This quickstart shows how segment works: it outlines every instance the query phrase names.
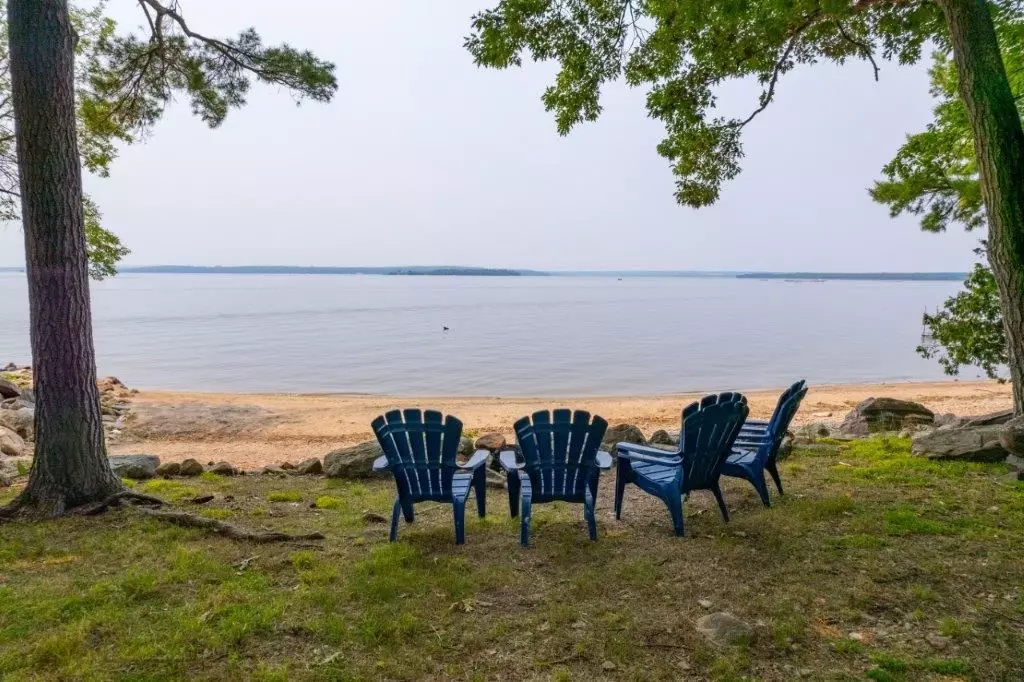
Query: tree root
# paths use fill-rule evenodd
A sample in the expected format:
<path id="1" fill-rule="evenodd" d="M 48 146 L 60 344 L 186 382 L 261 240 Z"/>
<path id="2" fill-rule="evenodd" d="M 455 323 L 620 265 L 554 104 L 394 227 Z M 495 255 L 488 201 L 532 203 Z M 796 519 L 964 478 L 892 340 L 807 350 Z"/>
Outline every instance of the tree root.
<path id="1" fill-rule="evenodd" d="M 182 511 L 156 509 L 166 505 L 165 501 L 159 498 L 127 490 L 115 493 L 96 505 L 80 507 L 67 513 L 85 516 L 95 516 L 103 513 L 111 508 L 123 505 L 130 506 L 140 513 L 181 526 L 208 530 L 232 539 L 260 544 L 276 542 L 299 542 L 325 539 L 324 535 L 318 532 L 296 535 L 279 532 L 263 532 L 251 531 L 236 525 Z M 0 523 L 19 515 L 19 507 L 14 504 L 0 508 Z"/>
<path id="2" fill-rule="evenodd" d="M 325 536 L 318 532 L 296 535 L 277 532 L 254 532 L 229 523 L 196 515 L 188 512 L 170 510 L 166 511 L 146 508 L 137 508 L 143 514 L 157 518 L 182 526 L 209 530 L 232 539 L 258 543 L 284 542 L 318 540 L 324 540 Z"/>
<path id="3" fill-rule="evenodd" d="M 127 490 L 124 490 L 112 495 L 97 505 L 87 508 L 83 508 L 75 513 L 85 516 L 94 516 L 105 512 L 112 506 L 118 506 L 124 501 L 133 501 L 142 504 L 154 506 L 162 506 L 166 503 L 162 499 Z"/>

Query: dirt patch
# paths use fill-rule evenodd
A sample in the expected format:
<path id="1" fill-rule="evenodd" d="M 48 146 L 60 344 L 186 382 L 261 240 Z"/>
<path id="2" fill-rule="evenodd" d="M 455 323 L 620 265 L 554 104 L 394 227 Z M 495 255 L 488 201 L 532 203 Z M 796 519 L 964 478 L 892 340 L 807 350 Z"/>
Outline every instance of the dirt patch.
<path id="1" fill-rule="evenodd" d="M 256 405 L 195 402 L 164 403 L 144 402 L 134 407 L 129 428 L 132 436 L 145 439 L 165 439 L 214 440 L 244 436 L 251 438 L 258 436 L 269 428 L 284 421 L 285 416 Z"/>

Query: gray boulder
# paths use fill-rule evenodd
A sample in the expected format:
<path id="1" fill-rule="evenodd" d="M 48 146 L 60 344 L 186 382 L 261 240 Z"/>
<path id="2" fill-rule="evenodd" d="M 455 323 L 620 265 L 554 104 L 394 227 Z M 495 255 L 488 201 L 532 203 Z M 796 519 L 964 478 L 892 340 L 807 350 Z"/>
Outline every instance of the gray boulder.
<path id="1" fill-rule="evenodd" d="M 923 456 L 933 459 L 943 459 L 988 462 L 1001 462 L 1009 455 L 1000 442 L 1000 437 L 1003 427 L 997 424 L 989 426 L 962 426 L 958 427 L 948 426 L 915 435 L 912 440 L 912 454 Z"/>
<path id="2" fill-rule="evenodd" d="M 935 416 L 933 423 L 934 427 L 951 426 L 961 426 L 966 419 L 958 416 L 952 413 L 944 413 Z"/>
<path id="3" fill-rule="evenodd" d="M 646 444 L 646 439 L 642 432 L 637 426 L 629 424 L 619 424 L 608 428 L 602 442 L 602 448 L 615 455 L 615 444 L 622 442 L 641 444 Z"/>
<path id="4" fill-rule="evenodd" d="M 4 426 L 0 426 L 0 454 L 17 457 L 23 455 L 25 449 L 25 445 L 24 441 L 18 433 Z"/>
<path id="5" fill-rule="evenodd" d="M 292 473 L 296 475 L 319 475 L 323 473 L 323 467 L 320 460 L 317 458 L 308 458 L 298 463 Z"/>
<path id="6" fill-rule="evenodd" d="M 966 426 L 977 426 L 1000 425 L 1010 422 L 1013 418 L 1013 409 L 1009 409 L 978 416 L 966 417 L 961 425 Z"/>
<path id="7" fill-rule="evenodd" d="M 141 454 L 135 455 L 122 455 L 109 457 L 110 466 L 114 473 L 120 477 L 135 480 L 144 480 L 152 478 L 157 475 L 157 469 L 160 465 L 160 461 L 157 456 Z"/>
<path id="8" fill-rule="evenodd" d="M 382 474 L 375 474 L 372 470 L 372 465 L 375 459 L 384 454 L 378 442 L 374 440 L 365 442 L 354 446 L 337 449 L 324 456 L 323 465 L 324 472 L 328 478 L 362 479 L 369 478 Z"/>
<path id="9" fill-rule="evenodd" d="M 20 409 L 6 409 L 0 410 L 0 425 L 13 431 L 26 440 L 34 440 L 34 416 L 35 410 L 30 407 L 23 407 Z"/>
<path id="10" fill-rule="evenodd" d="M 19 398 L 22 394 L 22 389 L 12 382 L 0 377 L 0 398 L 6 399 L 11 398 Z"/>
<path id="11" fill-rule="evenodd" d="M 1020 457 L 1024 457 L 1024 415 L 1010 420 L 1003 424 L 999 436 L 999 441 L 1003 448 L 1009 453 Z"/>
<path id="12" fill-rule="evenodd" d="M 839 428 L 840 432 L 854 436 L 866 436 L 876 432 L 897 431 L 915 425 L 934 423 L 934 413 L 919 403 L 884 397 L 878 398 L 871 397 L 860 403 L 848 414 Z"/>
<path id="13" fill-rule="evenodd" d="M 181 476 L 192 477 L 198 476 L 203 473 L 204 469 L 201 463 L 199 463 L 195 458 L 189 458 L 181 462 L 179 472 Z"/>
<path id="14" fill-rule="evenodd" d="M 754 631 L 751 626 L 727 612 L 718 612 L 703 616 L 696 623 L 697 630 L 710 642 L 716 645 L 725 646 L 748 643 L 754 638 Z"/>

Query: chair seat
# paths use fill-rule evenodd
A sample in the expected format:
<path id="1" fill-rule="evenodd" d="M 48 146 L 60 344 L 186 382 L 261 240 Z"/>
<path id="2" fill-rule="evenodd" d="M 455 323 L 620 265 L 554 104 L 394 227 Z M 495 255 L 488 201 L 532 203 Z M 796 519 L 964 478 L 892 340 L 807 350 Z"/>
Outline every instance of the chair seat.
<path id="1" fill-rule="evenodd" d="M 452 500 L 465 501 L 468 497 L 472 488 L 472 484 L 473 474 L 469 472 L 456 472 L 453 477 L 452 484 Z"/>
<path id="2" fill-rule="evenodd" d="M 754 462 L 757 456 L 757 450 L 735 450 L 726 458 L 726 465 L 735 465 L 750 464 Z"/>
<path id="3" fill-rule="evenodd" d="M 680 466 L 672 466 L 640 461 L 634 461 L 632 464 L 632 469 L 634 473 L 656 483 L 666 483 L 672 481 L 676 476 L 679 470 Z"/>

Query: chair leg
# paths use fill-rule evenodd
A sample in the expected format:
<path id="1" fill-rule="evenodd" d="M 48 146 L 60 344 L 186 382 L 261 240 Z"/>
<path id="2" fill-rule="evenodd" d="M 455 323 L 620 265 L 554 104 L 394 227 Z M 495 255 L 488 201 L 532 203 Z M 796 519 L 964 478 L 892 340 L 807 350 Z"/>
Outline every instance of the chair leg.
<path id="1" fill-rule="evenodd" d="M 772 478 L 777 488 L 780 495 L 784 494 L 780 476 L 776 462 L 773 461 L 766 464 L 765 468 Z"/>
<path id="2" fill-rule="evenodd" d="M 399 502 L 400 502 L 404 517 L 407 523 L 413 523 L 415 518 L 413 503 L 410 501 L 403 501 L 400 497 Z"/>
<path id="3" fill-rule="evenodd" d="M 629 461 L 623 458 L 619 458 L 616 470 L 616 483 L 615 488 L 614 511 L 616 520 L 621 520 L 622 507 L 626 485 L 629 481 L 631 470 Z"/>
<path id="4" fill-rule="evenodd" d="M 663 499 L 668 509 L 671 516 L 676 536 L 685 536 L 682 507 L 682 497 L 677 491 L 669 491 Z"/>
<path id="5" fill-rule="evenodd" d="M 751 478 L 751 482 L 755 488 L 765 507 L 771 507 L 768 488 L 764 477 L 762 473 L 760 476 L 754 476 Z"/>
<path id="6" fill-rule="evenodd" d="M 595 499 L 593 496 L 589 496 L 589 500 L 585 499 L 584 504 L 584 514 L 588 527 L 589 536 L 591 541 L 595 541 L 598 539 L 597 532 L 595 508 Z"/>
<path id="7" fill-rule="evenodd" d="M 397 540 L 399 518 L 401 510 L 401 504 L 400 500 L 396 499 L 393 508 L 389 539 L 391 543 Z"/>
<path id="8" fill-rule="evenodd" d="M 475 490 L 476 501 L 478 516 L 483 519 L 486 514 L 486 470 L 485 466 L 480 466 L 474 473 L 473 483 Z"/>
<path id="9" fill-rule="evenodd" d="M 460 545 L 464 544 L 465 538 L 465 531 L 464 527 L 465 515 L 465 501 L 455 501 L 453 504 L 453 510 L 456 538 L 456 544 Z"/>
<path id="10" fill-rule="evenodd" d="M 717 483 L 710 489 L 715 497 L 720 509 L 722 517 L 725 522 L 729 522 L 729 516 L 727 506 L 726 506 L 722 492 L 718 483 Z"/>
<path id="11" fill-rule="evenodd" d="M 521 545 L 526 548 L 529 544 L 530 529 L 531 519 L 531 495 L 523 495 L 521 502 Z"/>
<path id="12" fill-rule="evenodd" d="M 519 515 L 519 507 L 521 483 L 518 471 L 512 471 L 507 473 L 507 484 L 509 499 L 510 515 L 513 519 Z"/>

